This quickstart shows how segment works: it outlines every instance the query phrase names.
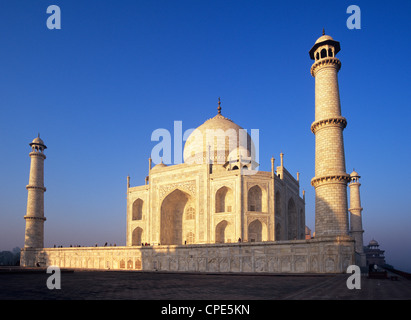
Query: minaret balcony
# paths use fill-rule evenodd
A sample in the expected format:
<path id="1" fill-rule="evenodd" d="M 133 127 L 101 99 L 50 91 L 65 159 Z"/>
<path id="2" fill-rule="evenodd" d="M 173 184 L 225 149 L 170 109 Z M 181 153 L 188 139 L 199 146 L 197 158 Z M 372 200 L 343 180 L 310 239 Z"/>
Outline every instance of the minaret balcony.
<path id="1" fill-rule="evenodd" d="M 315 77 L 316 73 L 320 67 L 325 66 L 334 66 L 338 69 L 336 70 L 339 71 L 341 67 L 341 62 L 338 58 L 332 57 L 328 57 L 326 58 L 320 59 L 315 62 L 314 63 L 312 66 L 310 71 L 312 76 Z"/>

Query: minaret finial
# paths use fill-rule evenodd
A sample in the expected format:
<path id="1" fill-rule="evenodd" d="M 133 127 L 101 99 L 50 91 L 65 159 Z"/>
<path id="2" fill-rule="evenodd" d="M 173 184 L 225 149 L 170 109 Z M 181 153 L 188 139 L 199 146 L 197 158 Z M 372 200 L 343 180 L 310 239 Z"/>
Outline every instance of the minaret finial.
<path id="1" fill-rule="evenodd" d="M 218 109 L 217 107 L 218 111 L 218 114 L 221 114 L 221 105 L 220 96 L 218 99 Z"/>
<path id="2" fill-rule="evenodd" d="M 325 29 L 323 27 L 322 35 L 325 35 Z"/>

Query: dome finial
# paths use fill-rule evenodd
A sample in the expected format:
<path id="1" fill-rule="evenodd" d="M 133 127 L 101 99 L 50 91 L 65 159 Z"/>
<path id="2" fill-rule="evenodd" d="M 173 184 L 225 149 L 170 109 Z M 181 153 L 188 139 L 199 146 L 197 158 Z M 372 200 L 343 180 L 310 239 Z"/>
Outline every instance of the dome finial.
<path id="1" fill-rule="evenodd" d="M 323 27 L 322 35 L 325 35 L 325 29 Z"/>
<path id="2" fill-rule="evenodd" d="M 220 96 L 218 99 L 218 109 L 217 107 L 218 111 L 218 114 L 221 114 L 221 105 Z"/>

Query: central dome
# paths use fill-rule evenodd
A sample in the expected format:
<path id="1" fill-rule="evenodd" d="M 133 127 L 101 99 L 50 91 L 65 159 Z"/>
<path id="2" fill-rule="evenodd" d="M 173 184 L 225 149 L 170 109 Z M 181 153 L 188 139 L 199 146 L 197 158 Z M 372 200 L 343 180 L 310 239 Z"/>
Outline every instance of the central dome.
<path id="1" fill-rule="evenodd" d="M 193 131 L 187 140 L 184 149 L 184 162 L 191 164 L 195 163 L 197 164 L 208 163 L 210 161 L 215 164 L 224 164 L 230 160 L 230 153 L 240 147 L 247 149 L 250 155 L 254 156 L 254 146 L 250 136 L 247 131 L 226 117 L 222 116 L 219 108 L 219 113 L 214 117 L 206 121 L 200 126 Z"/>

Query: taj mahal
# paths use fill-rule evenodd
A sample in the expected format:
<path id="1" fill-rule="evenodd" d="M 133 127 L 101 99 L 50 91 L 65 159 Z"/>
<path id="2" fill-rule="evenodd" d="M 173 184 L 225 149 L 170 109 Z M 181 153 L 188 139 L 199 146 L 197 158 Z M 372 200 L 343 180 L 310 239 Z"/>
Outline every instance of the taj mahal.
<path id="1" fill-rule="evenodd" d="M 186 141 L 183 153 L 184 163 L 167 166 L 162 162 L 153 166 L 149 157 L 148 172 L 144 185 L 132 186 L 127 176 L 126 246 L 93 247 L 44 248 L 44 229 L 46 219 L 44 213 L 44 165 L 46 145 L 39 136 L 31 142 L 31 163 L 28 190 L 25 237 L 25 244 L 21 254 L 21 266 L 58 266 L 64 268 L 194 272 L 259 272 L 282 273 L 344 273 L 349 265 L 365 266 L 359 174 L 355 171 L 350 174 L 346 173 L 343 132 L 348 123 L 341 111 L 338 76 L 342 64 L 336 56 L 340 49 L 340 43 L 324 33 L 308 52 L 313 62 L 310 72 L 315 80 L 315 117 L 310 128 L 315 137 L 315 177 L 310 181 L 315 190 L 315 237 L 305 237 L 305 192 L 300 190 L 299 173 L 294 177 L 285 167 L 282 152 L 277 167 L 271 158 L 271 171 L 259 171 L 255 155 L 255 147 L 252 137 L 223 111 L 219 100 L 216 114 L 193 131 Z"/>
<path id="2" fill-rule="evenodd" d="M 221 114 L 221 107 L 219 102 L 218 114 L 194 130 L 186 142 L 184 150 L 184 163 L 170 166 L 160 163 L 151 168 L 151 159 L 149 159 L 149 175 L 146 179 L 146 186 L 128 187 L 127 216 L 127 246 L 133 246 L 147 243 L 170 245 L 269 241 L 305 239 L 304 199 L 299 196 L 299 182 L 290 175 L 283 165 L 283 154 L 281 154 L 281 165 L 274 172 L 274 159 L 272 159 L 272 172 L 256 171 L 252 139 L 242 128 Z M 244 139 L 239 138 L 244 132 Z M 218 143 L 219 137 L 222 143 Z"/>

